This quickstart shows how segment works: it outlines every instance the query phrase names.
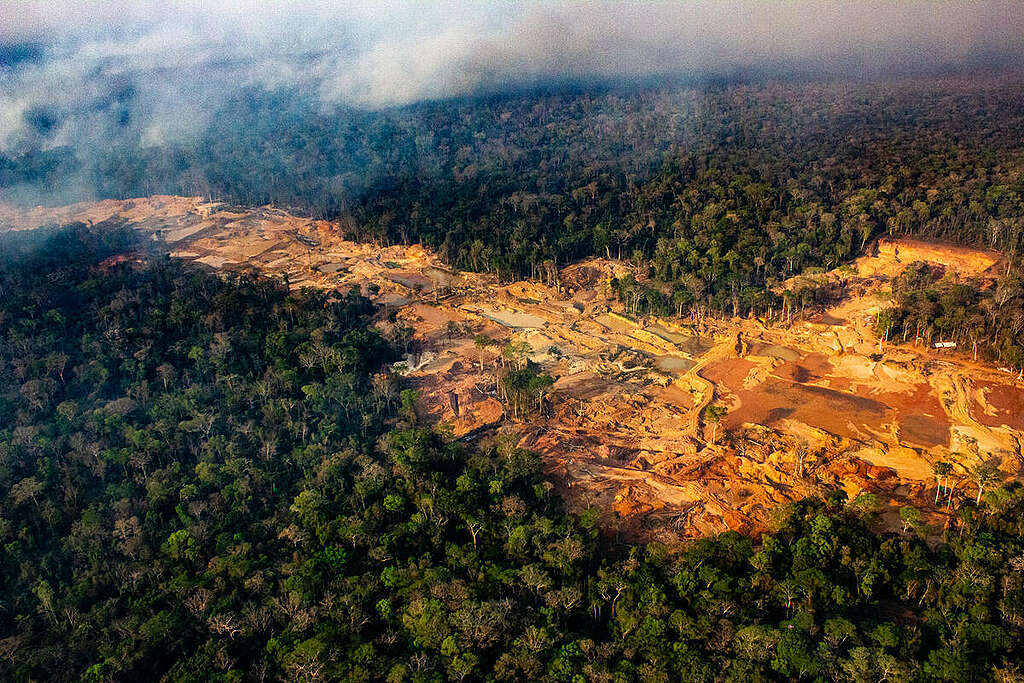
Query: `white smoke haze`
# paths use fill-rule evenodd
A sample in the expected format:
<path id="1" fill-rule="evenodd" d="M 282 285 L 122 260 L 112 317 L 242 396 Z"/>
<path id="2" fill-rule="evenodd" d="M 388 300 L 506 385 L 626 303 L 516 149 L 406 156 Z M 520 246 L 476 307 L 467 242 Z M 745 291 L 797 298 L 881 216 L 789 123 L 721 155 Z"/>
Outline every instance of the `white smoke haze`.
<path id="1" fill-rule="evenodd" d="M 753 72 L 779 78 L 794 75 L 873 77 L 925 69 L 961 69 L 976 66 L 1018 64 L 1024 54 L 1024 16 L 1018 0 L 779 0 L 560 2 L 351 1 L 347 2 L 248 1 L 0 0 L 0 47 L 35 43 L 42 52 L 33 59 L 0 61 L 0 152 L 105 140 L 114 121 L 144 144 L 159 145 L 197 133 L 226 98 L 246 87 L 295 88 L 331 106 L 339 104 L 372 109 L 556 81 L 617 82 L 658 77 L 709 78 Z"/>

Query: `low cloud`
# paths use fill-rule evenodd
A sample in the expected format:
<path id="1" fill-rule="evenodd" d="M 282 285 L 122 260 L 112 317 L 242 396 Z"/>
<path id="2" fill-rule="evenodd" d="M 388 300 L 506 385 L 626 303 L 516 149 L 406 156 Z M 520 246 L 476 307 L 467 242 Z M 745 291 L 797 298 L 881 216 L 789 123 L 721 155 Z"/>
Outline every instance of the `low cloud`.
<path id="1" fill-rule="evenodd" d="M 345 3 L 278 1 L 241 3 L 230 1 L 9 0 L 0 15 L 0 152 L 102 144 L 114 138 L 146 146 L 184 139 L 201 131 L 226 98 L 247 87 L 298 89 L 328 106 L 339 104 L 372 109 L 557 81 L 616 82 L 663 77 L 697 79 L 755 73 L 784 78 L 790 74 L 867 77 L 929 69 L 956 69 L 1019 63 L 1024 52 L 1024 17 L 1017 0 L 821 0 L 782 2 L 758 0 L 563 2 L 350 1 Z"/>

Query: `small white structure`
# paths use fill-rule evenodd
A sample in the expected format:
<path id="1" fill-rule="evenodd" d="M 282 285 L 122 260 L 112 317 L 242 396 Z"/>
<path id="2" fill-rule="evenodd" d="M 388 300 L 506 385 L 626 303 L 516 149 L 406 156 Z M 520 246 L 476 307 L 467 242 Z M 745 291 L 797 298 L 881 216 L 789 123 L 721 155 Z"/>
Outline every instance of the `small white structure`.
<path id="1" fill-rule="evenodd" d="M 956 342 L 949 341 L 947 342 L 938 342 L 934 344 L 934 348 L 956 348 L 957 344 Z"/>

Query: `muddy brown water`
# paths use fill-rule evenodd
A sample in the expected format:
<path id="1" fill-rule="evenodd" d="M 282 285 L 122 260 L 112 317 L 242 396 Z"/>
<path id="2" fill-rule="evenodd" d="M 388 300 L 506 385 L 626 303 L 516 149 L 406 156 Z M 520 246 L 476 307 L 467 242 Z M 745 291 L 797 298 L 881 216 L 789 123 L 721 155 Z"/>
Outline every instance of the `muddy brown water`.
<path id="1" fill-rule="evenodd" d="M 346 268 L 345 264 L 341 262 L 331 262 L 320 265 L 317 268 L 320 272 L 326 274 L 332 274 Z"/>
<path id="2" fill-rule="evenodd" d="M 799 351 L 785 346 L 755 342 L 750 345 L 749 355 L 758 356 L 766 356 L 789 362 L 795 362 L 800 359 L 801 355 Z"/>
<path id="3" fill-rule="evenodd" d="M 428 290 L 432 288 L 434 281 L 418 273 L 399 272 L 397 273 L 387 273 L 386 277 L 391 280 L 408 288 L 413 289 L 419 287 L 424 290 Z"/>
<path id="4" fill-rule="evenodd" d="M 423 274 L 439 286 L 450 287 L 456 278 L 455 274 L 433 266 L 428 266 L 423 269 Z"/>
<path id="5" fill-rule="evenodd" d="M 623 321 L 608 315 L 601 315 L 594 318 L 594 321 L 613 331 L 624 334 L 628 334 L 635 329 L 635 325 Z"/>
<path id="6" fill-rule="evenodd" d="M 543 327 L 547 322 L 544 318 L 526 313 L 504 310 L 496 310 L 484 307 L 480 307 L 477 312 L 484 317 L 503 326 L 516 329 L 537 328 Z"/>
<path id="7" fill-rule="evenodd" d="M 700 356 L 707 352 L 713 345 L 711 341 L 697 336 L 677 333 L 670 331 L 659 325 L 653 325 L 646 328 L 646 330 L 676 345 L 682 351 L 692 356 Z"/>
<path id="8" fill-rule="evenodd" d="M 658 357 L 655 361 L 655 367 L 660 370 L 671 373 L 676 372 L 685 372 L 694 366 L 695 362 L 689 359 L 677 356 L 666 355 Z"/>

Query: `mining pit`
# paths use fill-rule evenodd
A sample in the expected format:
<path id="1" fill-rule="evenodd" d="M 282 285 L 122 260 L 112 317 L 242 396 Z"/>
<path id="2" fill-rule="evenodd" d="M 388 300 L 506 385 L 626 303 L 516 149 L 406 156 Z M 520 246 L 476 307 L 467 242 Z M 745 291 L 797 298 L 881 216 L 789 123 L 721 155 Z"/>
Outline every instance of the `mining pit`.
<path id="1" fill-rule="evenodd" d="M 1024 384 L 1013 375 L 947 351 L 906 344 L 880 344 L 871 329 L 872 318 L 887 304 L 888 281 L 912 261 L 928 261 L 966 277 L 991 275 L 1001 266 L 999 254 L 906 240 L 878 242 L 870 255 L 820 277 L 842 279 L 852 294 L 835 306 L 783 324 L 755 319 L 634 319 L 605 294 L 607 280 L 633 271 L 627 263 L 596 258 L 561 269 L 557 282 L 501 282 L 485 274 L 453 272 L 432 253 L 419 245 L 375 245 L 346 240 L 338 224 L 301 218 L 271 207 L 242 208 L 186 197 L 154 197 L 22 210 L 0 205 L 0 231 L 74 222 L 130 226 L 151 236 L 153 243 L 173 256 L 217 270 L 253 269 L 287 280 L 289 286 L 345 291 L 355 286 L 384 306 L 379 325 L 408 324 L 415 332 L 404 381 L 418 392 L 422 416 L 460 438 L 514 434 L 521 446 L 539 451 L 557 489 L 573 507 L 599 507 L 607 526 L 637 537 L 671 540 L 732 530 L 754 534 L 766 528 L 779 504 L 841 488 L 852 498 L 863 492 L 875 494 L 885 507 L 882 518 L 896 525 L 896 507 L 912 504 L 922 509 L 935 530 L 953 513 L 933 504 L 936 483 L 931 463 L 947 460 L 955 467 L 950 479 L 965 498 L 976 494 L 968 471 L 983 461 L 997 462 L 1005 480 L 1021 479 Z M 501 346 L 479 348 L 473 341 L 478 333 L 498 342 L 527 342 L 531 358 L 556 380 L 544 412 L 514 420 L 495 392 Z M 718 425 L 707 417 L 712 402 L 729 410 Z"/>

